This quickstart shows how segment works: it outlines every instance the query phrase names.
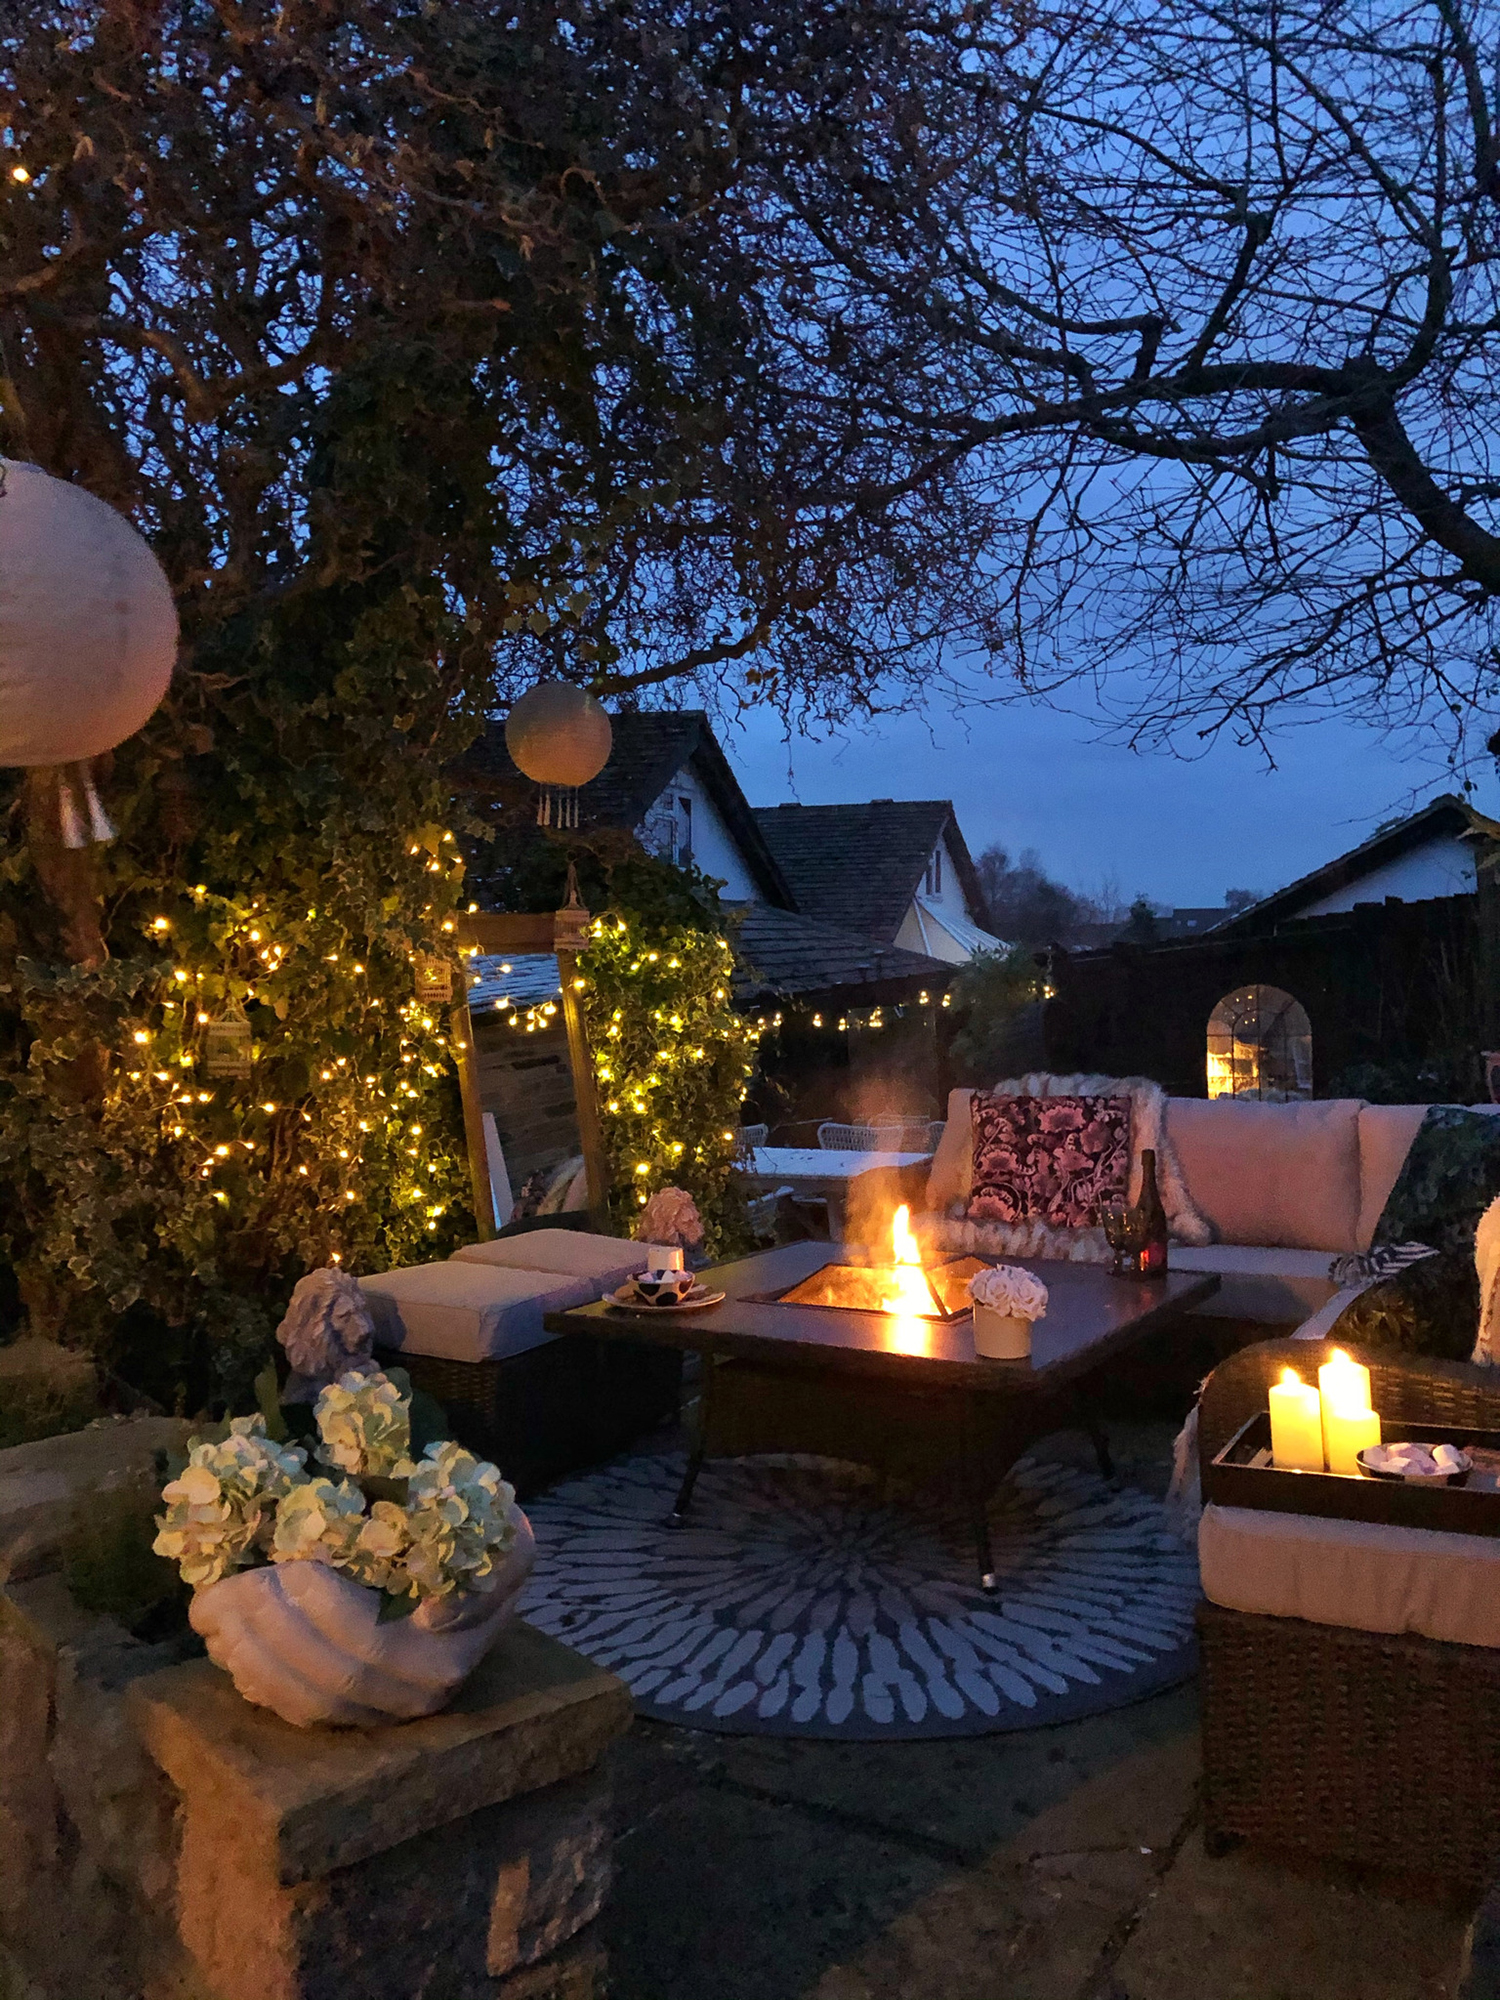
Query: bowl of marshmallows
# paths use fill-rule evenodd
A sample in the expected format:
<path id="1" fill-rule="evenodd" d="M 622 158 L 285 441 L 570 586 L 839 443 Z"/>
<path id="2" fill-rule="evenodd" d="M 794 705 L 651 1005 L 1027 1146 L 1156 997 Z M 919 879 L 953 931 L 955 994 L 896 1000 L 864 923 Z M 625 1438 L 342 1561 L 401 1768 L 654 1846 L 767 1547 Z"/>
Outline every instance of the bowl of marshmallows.
<path id="1" fill-rule="evenodd" d="M 1468 1478 L 1473 1462 L 1468 1453 L 1449 1443 L 1396 1442 L 1367 1448 L 1358 1452 L 1358 1462 L 1363 1471 L 1374 1478 L 1416 1484 L 1462 1485 Z"/>

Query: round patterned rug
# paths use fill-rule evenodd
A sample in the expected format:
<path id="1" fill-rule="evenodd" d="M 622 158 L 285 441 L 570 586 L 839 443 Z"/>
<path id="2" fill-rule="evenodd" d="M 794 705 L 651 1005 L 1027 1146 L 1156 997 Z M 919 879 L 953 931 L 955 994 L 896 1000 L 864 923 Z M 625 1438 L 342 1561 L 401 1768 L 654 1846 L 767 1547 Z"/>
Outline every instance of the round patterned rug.
<path id="1" fill-rule="evenodd" d="M 981 1592 L 964 1511 L 938 1499 L 882 1498 L 875 1476 L 846 1463 L 802 1457 L 711 1461 L 700 1478 L 689 1523 L 673 1527 L 668 1517 L 685 1461 L 679 1453 L 632 1456 L 560 1485 L 528 1505 L 539 1552 L 523 1615 L 627 1681 L 642 1715 L 699 1729 L 868 1741 L 960 1736 L 1045 1726 L 1131 1703 L 1187 1678 L 1195 1664 L 1191 1619 L 1199 1588 L 1195 1556 L 1168 1531 L 1161 1501 L 1067 1464 L 1023 1458 L 992 1501 L 991 1521 L 1000 1590 Z"/>

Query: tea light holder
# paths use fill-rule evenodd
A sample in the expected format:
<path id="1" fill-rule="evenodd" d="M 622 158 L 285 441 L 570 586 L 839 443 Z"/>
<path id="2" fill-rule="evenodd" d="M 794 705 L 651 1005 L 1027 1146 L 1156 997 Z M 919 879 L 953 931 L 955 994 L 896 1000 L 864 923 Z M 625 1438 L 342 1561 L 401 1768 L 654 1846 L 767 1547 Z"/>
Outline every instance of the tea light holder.
<path id="1" fill-rule="evenodd" d="M 641 1246 L 647 1260 L 646 1268 L 651 1271 L 680 1271 L 685 1269 L 684 1252 L 681 1247 L 647 1243 Z"/>

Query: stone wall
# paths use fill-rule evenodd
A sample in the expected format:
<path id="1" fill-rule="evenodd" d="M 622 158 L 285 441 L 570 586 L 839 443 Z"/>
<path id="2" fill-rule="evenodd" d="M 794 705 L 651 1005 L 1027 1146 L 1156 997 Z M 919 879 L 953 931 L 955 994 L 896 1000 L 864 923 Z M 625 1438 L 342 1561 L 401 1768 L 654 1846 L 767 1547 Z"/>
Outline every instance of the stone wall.
<path id="1" fill-rule="evenodd" d="M 513 1626 L 447 1712 L 418 1722 L 369 1731 L 298 1730 L 243 1702 L 189 1634 L 151 1645 L 78 1606 L 49 1560 L 57 1556 L 37 1509 L 46 1451 L 30 1445 L 24 1469 L 0 1452 L 0 1547 L 8 1530 L 32 1574 L 0 1589 L 0 1979 L 30 2000 L 489 2000 L 593 2000 L 604 1961 L 589 1929 L 609 1889 L 606 1749 L 629 1724 L 630 1700 L 622 1684 L 524 1623 Z M 136 1425 L 81 1435 L 107 1441 L 82 1451 L 74 1439 L 56 1439 L 62 1465 L 128 1460 L 146 1446 Z M 24 1534 L 14 1520 L 24 1488 L 30 1508 Z"/>

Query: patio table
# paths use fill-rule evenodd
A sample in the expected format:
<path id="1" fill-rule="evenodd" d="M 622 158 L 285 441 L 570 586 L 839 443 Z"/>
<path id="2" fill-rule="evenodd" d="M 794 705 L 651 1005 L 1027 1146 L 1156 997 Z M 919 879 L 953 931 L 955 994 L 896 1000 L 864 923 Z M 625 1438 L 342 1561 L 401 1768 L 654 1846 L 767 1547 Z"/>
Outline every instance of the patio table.
<path id="1" fill-rule="evenodd" d="M 838 1237 L 842 1232 L 851 1183 L 865 1173 L 894 1168 L 919 1167 L 932 1158 L 931 1152 L 858 1151 L 766 1146 L 753 1149 L 748 1167 L 742 1170 L 750 1191 L 767 1194 L 787 1185 L 798 1195 L 827 1199 L 831 1233 Z"/>
<path id="2" fill-rule="evenodd" d="M 648 1342 L 698 1352 L 705 1361 L 698 1433 L 673 1515 L 684 1519 L 706 1457 L 807 1451 L 920 1478 L 956 1474 L 969 1510 L 983 1589 L 995 1588 L 986 1502 L 1012 1463 L 1038 1436 L 1075 1424 L 1088 1431 L 1104 1475 L 1112 1473 L 1106 1439 L 1094 1412 L 1090 1381 L 1108 1361 L 1217 1291 L 1216 1274 L 1171 1272 L 1146 1280 L 1115 1277 L 1103 1266 L 1016 1258 L 1049 1287 L 1048 1314 L 1034 1325 L 1032 1354 L 1026 1360 L 993 1360 L 976 1355 L 971 1315 L 932 1321 L 848 1308 L 783 1303 L 778 1296 L 825 1265 L 864 1258 L 824 1242 L 785 1245 L 701 1274 L 704 1283 L 727 1294 L 722 1304 L 692 1314 L 623 1308 L 601 1301 L 547 1316 L 548 1331 Z"/>

